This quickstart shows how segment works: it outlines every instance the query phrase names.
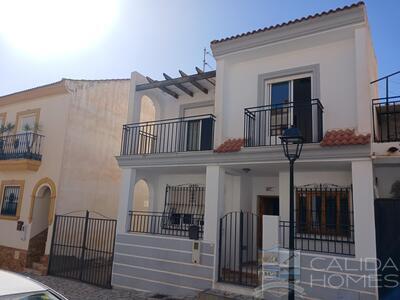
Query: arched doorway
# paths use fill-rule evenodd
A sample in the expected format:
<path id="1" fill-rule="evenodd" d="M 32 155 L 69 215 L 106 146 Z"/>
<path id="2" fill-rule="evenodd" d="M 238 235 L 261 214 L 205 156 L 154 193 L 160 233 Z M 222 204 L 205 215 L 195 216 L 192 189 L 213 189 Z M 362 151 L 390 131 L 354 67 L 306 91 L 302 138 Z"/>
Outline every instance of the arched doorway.
<path id="1" fill-rule="evenodd" d="M 156 115 L 155 107 L 153 101 L 149 97 L 144 95 L 141 99 L 140 121 L 143 125 L 138 132 L 138 143 L 137 141 L 138 149 L 139 154 L 145 154 L 152 153 L 156 144 L 156 137 L 155 133 L 156 127 L 153 123 L 150 123 L 151 122 L 155 121 L 155 113 Z M 149 123 L 144 123 L 148 121 Z"/>
<path id="2" fill-rule="evenodd" d="M 155 121 L 156 113 L 155 106 L 152 100 L 148 96 L 144 95 L 141 99 L 140 121 L 141 122 L 148 122 Z"/>
<path id="3" fill-rule="evenodd" d="M 133 210 L 131 217 L 131 224 L 135 227 L 130 229 L 139 232 L 147 232 L 148 226 L 151 222 L 152 215 L 150 208 L 150 192 L 148 184 L 145 180 L 141 179 L 142 180 L 137 181 L 134 188 L 132 208 Z"/>
<path id="4" fill-rule="evenodd" d="M 137 181 L 134 188 L 133 204 L 132 206 L 134 211 L 143 211 L 141 212 L 149 211 L 150 203 L 150 198 L 149 200 L 150 194 L 149 187 L 146 181 L 142 179 L 138 181 Z"/>
<path id="5" fill-rule="evenodd" d="M 36 184 L 32 192 L 31 199 L 31 204 L 29 216 L 30 230 L 27 263 L 26 262 L 27 267 L 35 267 L 34 263 L 38 264 L 42 263 L 43 267 L 47 267 L 47 260 L 45 256 L 46 252 L 46 247 L 48 236 L 49 226 L 52 224 L 54 215 L 55 200 L 56 194 L 54 182 L 48 178 L 43 178 Z"/>

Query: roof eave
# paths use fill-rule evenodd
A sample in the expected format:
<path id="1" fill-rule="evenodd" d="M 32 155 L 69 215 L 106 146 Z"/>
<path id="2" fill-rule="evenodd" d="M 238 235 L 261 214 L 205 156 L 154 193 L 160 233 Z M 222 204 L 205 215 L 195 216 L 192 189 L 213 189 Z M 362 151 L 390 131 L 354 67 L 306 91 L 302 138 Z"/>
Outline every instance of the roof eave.
<path id="1" fill-rule="evenodd" d="M 29 100 L 42 97 L 54 95 L 58 94 L 67 93 L 68 90 L 65 84 L 65 79 L 60 80 L 60 81 L 45 85 L 21 91 L 0 97 L 0 106 L 8 105 L 9 104 Z"/>
<path id="2" fill-rule="evenodd" d="M 248 33 L 238 36 L 231 37 L 223 40 L 211 42 L 211 49 L 215 58 L 228 54 L 248 49 L 262 46 L 313 34 L 319 33 L 330 30 L 346 26 L 358 24 L 366 22 L 365 5 L 362 3 L 349 8 L 331 12 L 333 13 L 322 14 L 299 20 L 300 21 L 291 22 L 257 31 Z"/>

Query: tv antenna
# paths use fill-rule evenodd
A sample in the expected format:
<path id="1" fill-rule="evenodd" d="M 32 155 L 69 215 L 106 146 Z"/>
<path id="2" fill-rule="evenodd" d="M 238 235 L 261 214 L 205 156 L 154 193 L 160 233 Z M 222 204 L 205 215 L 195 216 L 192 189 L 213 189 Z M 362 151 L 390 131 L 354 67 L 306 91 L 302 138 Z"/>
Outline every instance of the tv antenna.
<path id="1" fill-rule="evenodd" d="M 203 67 L 202 69 L 204 73 L 205 71 L 206 66 L 207 66 L 211 69 L 213 69 L 211 65 L 207 62 L 207 56 L 209 56 L 213 58 L 212 54 L 208 51 L 206 47 L 204 47 L 203 52 Z"/>

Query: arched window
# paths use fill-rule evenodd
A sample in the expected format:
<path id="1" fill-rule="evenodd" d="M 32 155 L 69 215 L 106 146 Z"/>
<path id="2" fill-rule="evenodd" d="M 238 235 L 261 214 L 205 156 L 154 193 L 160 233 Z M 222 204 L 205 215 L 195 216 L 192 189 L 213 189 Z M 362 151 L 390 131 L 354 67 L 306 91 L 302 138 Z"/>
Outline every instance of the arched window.
<path id="1" fill-rule="evenodd" d="M 134 189 L 133 201 L 133 205 L 132 206 L 134 211 L 147 211 L 149 210 L 150 202 L 149 198 L 150 196 L 148 183 L 144 180 L 142 179 L 137 182 L 136 183 Z"/>

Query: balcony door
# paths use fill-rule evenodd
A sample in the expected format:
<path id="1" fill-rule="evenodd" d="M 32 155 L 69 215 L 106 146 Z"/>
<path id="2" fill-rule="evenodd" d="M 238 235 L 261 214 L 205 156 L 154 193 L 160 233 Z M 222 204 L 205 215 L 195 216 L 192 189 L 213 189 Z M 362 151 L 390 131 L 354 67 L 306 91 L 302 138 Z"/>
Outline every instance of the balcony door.
<path id="1" fill-rule="evenodd" d="M 290 127 L 296 127 L 300 129 L 305 139 L 305 142 L 312 142 L 312 114 L 311 101 L 312 97 L 311 90 L 311 75 L 303 75 L 289 78 L 272 80 L 267 82 L 266 99 L 268 99 L 266 104 L 271 106 L 269 121 L 266 125 L 270 127 L 268 131 L 271 140 L 278 140 L 278 137 L 281 136 L 284 130 Z"/>
<path id="2" fill-rule="evenodd" d="M 304 138 L 304 142 L 308 143 L 312 142 L 313 138 L 312 129 L 312 108 L 311 101 L 312 97 L 311 92 L 311 77 L 306 77 L 293 80 L 293 102 L 294 106 L 293 119 L 293 125 L 298 128 L 299 128 Z"/>
<path id="3" fill-rule="evenodd" d="M 186 147 L 185 151 L 211 150 L 212 146 L 213 133 L 213 129 L 214 123 L 212 118 L 207 116 L 213 114 L 214 108 L 213 106 L 204 106 L 206 107 L 190 108 L 184 110 L 184 117 L 191 117 L 204 116 L 204 118 L 192 120 L 188 120 L 186 123 L 186 141 L 185 145 Z"/>

